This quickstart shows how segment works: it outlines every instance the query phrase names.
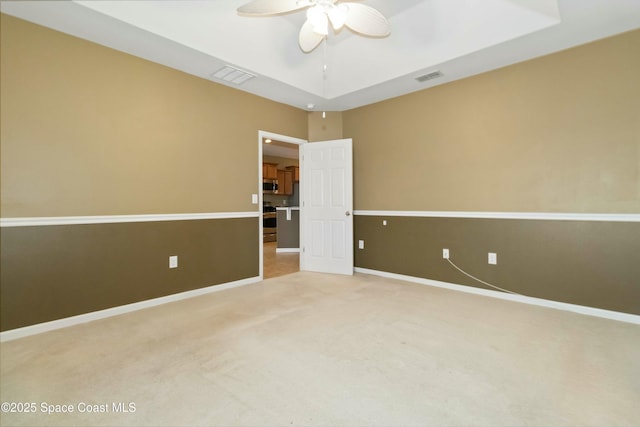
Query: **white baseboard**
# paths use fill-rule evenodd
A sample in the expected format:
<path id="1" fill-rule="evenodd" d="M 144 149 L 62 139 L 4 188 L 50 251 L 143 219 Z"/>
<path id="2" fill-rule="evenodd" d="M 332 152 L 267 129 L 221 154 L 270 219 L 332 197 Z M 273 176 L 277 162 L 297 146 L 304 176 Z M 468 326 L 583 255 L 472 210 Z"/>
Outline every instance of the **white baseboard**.
<path id="1" fill-rule="evenodd" d="M 70 317 L 6 331 L 0 333 L 0 342 L 5 342 L 24 337 L 110 317 L 164 304 L 237 287 L 259 282 L 261 278 L 257 276 L 249 278 L 166 296 Z M 358 273 L 374 275 L 388 278 L 401 280 L 458 291 L 551 308 L 635 324 L 640 324 L 640 316 L 636 315 L 548 300 L 532 297 L 510 294 L 462 285 L 387 272 L 356 267 L 354 271 Z"/>
<path id="2" fill-rule="evenodd" d="M 134 303 L 56 320 L 6 331 L 0 333 L 0 342 L 5 342 L 37 334 L 67 327 L 131 312 L 164 304 L 178 301 L 198 296 L 254 283 L 261 281 L 259 276 L 240 280 L 189 291 Z"/>
<path id="3" fill-rule="evenodd" d="M 276 253 L 299 253 L 301 249 L 297 248 L 276 248 Z"/>
<path id="4" fill-rule="evenodd" d="M 492 290 L 483 289 L 462 285 L 393 273 L 356 267 L 354 272 L 407 281 L 432 286 L 458 291 L 518 302 L 562 310 L 619 321 L 635 324 L 640 324 L 640 316 L 631 314 L 578 305 L 567 303 L 526 296 L 510 294 Z"/>

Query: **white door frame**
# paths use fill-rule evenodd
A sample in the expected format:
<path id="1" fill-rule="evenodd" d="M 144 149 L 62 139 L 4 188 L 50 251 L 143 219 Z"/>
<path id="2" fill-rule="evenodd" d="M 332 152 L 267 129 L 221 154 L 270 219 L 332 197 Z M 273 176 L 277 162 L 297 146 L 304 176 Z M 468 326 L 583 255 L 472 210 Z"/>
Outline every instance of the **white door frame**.
<path id="1" fill-rule="evenodd" d="M 262 168 L 263 156 L 263 152 L 262 143 L 264 138 L 270 138 L 282 142 L 299 145 L 307 143 L 309 141 L 302 139 L 278 134 L 266 131 L 260 130 L 258 132 L 258 168 L 259 172 L 258 181 L 258 194 L 259 216 L 259 233 L 258 237 L 259 243 L 259 276 L 262 281 L 264 278 L 264 271 L 263 226 L 262 217 L 263 211 L 263 172 Z M 300 191 L 300 201 L 302 201 L 302 185 L 299 185 Z M 300 179 L 302 181 L 302 166 L 300 163 Z M 300 223 L 300 236 L 302 236 L 302 220 Z M 301 214 L 302 216 L 302 204 L 300 204 Z"/>

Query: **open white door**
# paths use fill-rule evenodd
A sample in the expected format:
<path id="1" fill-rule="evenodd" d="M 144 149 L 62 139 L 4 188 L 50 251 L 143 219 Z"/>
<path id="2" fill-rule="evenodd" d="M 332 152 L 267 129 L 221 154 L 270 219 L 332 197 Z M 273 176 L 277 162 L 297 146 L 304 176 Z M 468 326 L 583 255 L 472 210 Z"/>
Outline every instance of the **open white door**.
<path id="1" fill-rule="evenodd" d="M 353 208 L 352 139 L 330 141 L 316 142 L 302 145 L 300 150 L 302 179 L 302 205 L 301 266 L 302 270 L 353 275 Z"/>

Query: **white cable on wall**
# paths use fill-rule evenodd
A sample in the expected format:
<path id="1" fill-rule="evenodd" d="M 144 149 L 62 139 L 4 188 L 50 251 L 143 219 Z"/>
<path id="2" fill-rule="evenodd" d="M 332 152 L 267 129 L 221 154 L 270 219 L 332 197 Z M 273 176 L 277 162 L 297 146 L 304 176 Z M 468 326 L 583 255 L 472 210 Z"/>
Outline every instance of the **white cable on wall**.
<path id="1" fill-rule="evenodd" d="M 449 263 L 459 271 L 469 277 L 475 280 L 488 286 L 504 292 L 506 292 L 511 294 L 523 296 L 524 295 L 508 290 L 504 289 L 484 281 L 473 276 L 467 273 L 460 268 L 448 258 L 446 258 Z"/>

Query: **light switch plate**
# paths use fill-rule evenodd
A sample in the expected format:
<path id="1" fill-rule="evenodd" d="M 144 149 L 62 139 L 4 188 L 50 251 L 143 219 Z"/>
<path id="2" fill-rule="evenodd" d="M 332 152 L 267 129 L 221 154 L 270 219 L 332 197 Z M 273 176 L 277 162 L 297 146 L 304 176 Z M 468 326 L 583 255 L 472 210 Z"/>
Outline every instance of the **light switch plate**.
<path id="1" fill-rule="evenodd" d="M 170 256 L 169 259 L 169 268 L 177 268 L 178 266 L 178 256 Z"/>
<path id="2" fill-rule="evenodd" d="M 495 253 L 488 253 L 488 264 L 495 265 L 497 265 L 497 254 Z"/>
<path id="3" fill-rule="evenodd" d="M 358 244 L 359 249 L 364 249 L 364 240 L 360 240 L 359 239 Z"/>
<path id="4" fill-rule="evenodd" d="M 252 204 L 258 204 L 258 194 L 252 194 Z"/>

